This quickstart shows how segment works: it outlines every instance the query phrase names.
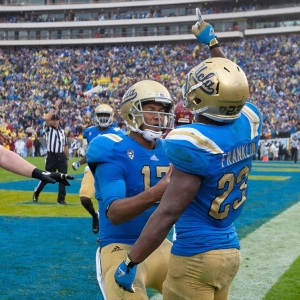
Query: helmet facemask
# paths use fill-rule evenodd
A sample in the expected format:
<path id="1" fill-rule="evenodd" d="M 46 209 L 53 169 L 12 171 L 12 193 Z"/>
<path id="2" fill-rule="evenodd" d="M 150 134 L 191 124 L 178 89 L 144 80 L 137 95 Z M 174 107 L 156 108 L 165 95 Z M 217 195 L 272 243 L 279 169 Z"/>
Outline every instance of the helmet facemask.
<path id="1" fill-rule="evenodd" d="M 108 127 L 112 124 L 113 120 L 112 121 L 112 116 L 108 114 L 103 115 L 105 116 L 99 116 L 103 114 L 102 113 L 101 113 L 97 115 L 96 113 L 95 117 L 95 121 L 98 126 L 103 127 L 103 128 Z"/>
<path id="2" fill-rule="evenodd" d="M 164 132 L 168 129 L 173 129 L 174 125 L 173 102 L 172 104 L 169 99 L 159 98 L 153 99 L 141 99 L 136 101 L 132 106 L 130 110 L 130 114 L 132 118 L 132 121 L 135 126 L 133 130 L 129 125 L 132 130 L 139 133 L 143 135 L 146 140 L 152 141 L 161 137 Z M 152 101 L 156 103 L 161 103 L 165 109 L 164 111 L 151 111 L 143 110 L 143 106 Z M 157 125 L 149 124 L 146 122 L 144 115 L 145 113 L 149 114 L 153 114 L 157 115 L 157 119 L 158 123 Z M 146 125 L 148 128 L 143 130 L 141 129 L 142 125 Z M 159 128 L 161 131 L 151 130 L 151 128 L 155 129 Z"/>
<path id="3" fill-rule="evenodd" d="M 94 115 L 95 123 L 100 127 L 105 128 L 110 127 L 113 122 L 113 112 L 112 108 L 108 105 L 104 104 L 100 104 L 95 110 Z"/>
<path id="4" fill-rule="evenodd" d="M 168 129 L 173 129 L 174 125 L 174 103 L 170 96 L 170 94 L 164 86 L 158 82 L 150 80 L 144 80 L 138 82 L 129 88 L 129 90 L 124 94 L 121 106 L 121 114 L 128 128 L 132 131 L 141 134 L 146 140 L 151 141 L 161 137 L 164 131 Z M 150 102 L 158 103 L 163 106 L 164 110 L 152 110 L 144 111 L 143 107 Z M 151 114 L 156 114 L 158 120 L 157 124 L 147 124 L 145 118 L 144 113 Z M 142 125 L 149 127 L 142 130 Z"/>

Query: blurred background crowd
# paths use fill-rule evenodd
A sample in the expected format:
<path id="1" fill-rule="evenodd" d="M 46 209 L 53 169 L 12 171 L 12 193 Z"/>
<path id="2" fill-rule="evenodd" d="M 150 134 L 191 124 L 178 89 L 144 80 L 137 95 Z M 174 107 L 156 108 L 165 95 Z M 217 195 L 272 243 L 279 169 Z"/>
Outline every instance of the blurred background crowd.
<path id="1" fill-rule="evenodd" d="M 72 13 L 59 14 L 56 12 L 51 14 L 47 13 L 43 13 L 37 14 L 32 12 L 28 13 L 23 12 L 21 13 L 6 14 L 0 17 L 0 23 L 12 23 L 35 22 L 54 22 L 77 21 L 90 21 L 97 20 L 101 21 L 108 20 L 136 19 L 170 17 L 176 16 L 174 12 L 166 13 L 160 9 L 150 9 L 150 8 L 143 11 L 136 11 L 132 10 L 125 12 L 116 11 L 112 13 L 97 13 L 89 15 Z M 201 11 L 203 15 L 208 14 L 226 13 L 258 10 L 271 8 L 271 5 L 251 4 L 241 4 L 234 2 L 230 4 L 226 3 L 222 7 L 219 3 L 214 6 L 210 4 L 201 6 Z M 183 12 L 181 9 L 181 16 L 194 15 L 195 13 L 194 8 L 187 7 Z M 280 6 L 284 7 L 284 2 Z"/>
<path id="2" fill-rule="evenodd" d="M 135 82 L 144 79 L 152 79 L 161 82 L 170 92 L 175 102 L 182 100 L 181 87 L 189 70 L 208 56 L 207 49 L 193 42 L 169 43 L 140 46 L 97 46 L 50 48 L 0 48 L 0 127 L 2 134 L 1 143 L 11 148 L 18 138 L 23 139 L 26 143 L 29 137 L 33 141 L 44 137 L 44 117 L 57 98 L 63 99 L 63 104 L 60 108 L 60 122 L 71 142 L 75 137 L 82 140 L 82 130 L 87 127 L 93 125 L 93 111 L 101 103 L 109 104 L 115 110 L 114 126 L 126 129 L 119 112 L 120 102 L 125 91 Z M 223 49 L 227 56 L 243 68 L 249 80 L 251 101 L 259 107 L 263 115 L 264 125 L 261 139 L 287 138 L 300 129 L 300 59 L 299 34 L 283 36 L 256 37 L 222 43 Z"/>

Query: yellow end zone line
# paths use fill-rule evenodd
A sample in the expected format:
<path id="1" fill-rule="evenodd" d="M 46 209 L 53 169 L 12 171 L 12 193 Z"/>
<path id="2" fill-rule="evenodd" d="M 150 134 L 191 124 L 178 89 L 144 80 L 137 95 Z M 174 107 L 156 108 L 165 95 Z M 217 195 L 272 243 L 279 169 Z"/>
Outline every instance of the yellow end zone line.
<path id="1" fill-rule="evenodd" d="M 292 169 L 294 168 L 271 168 L 261 167 L 259 168 L 255 166 L 255 167 L 252 168 L 252 170 L 263 172 L 279 172 L 283 173 L 281 172 L 294 173 L 300 173 L 300 168 L 296 169 L 297 168 Z"/>
<path id="2" fill-rule="evenodd" d="M 290 176 L 271 176 L 255 175 L 250 175 L 249 178 L 251 180 L 267 180 L 278 181 L 282 181 L 286 180 L 290 178 Z"/>

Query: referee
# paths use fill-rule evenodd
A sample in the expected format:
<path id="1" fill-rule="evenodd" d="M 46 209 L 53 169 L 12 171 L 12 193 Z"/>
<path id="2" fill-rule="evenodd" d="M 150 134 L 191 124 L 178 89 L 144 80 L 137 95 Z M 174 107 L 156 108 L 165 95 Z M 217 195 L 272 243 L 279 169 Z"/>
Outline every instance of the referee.
<path id="1" fill-rule="evenodd" d="M 63 100 L 57 99 L 54 106 L 53 105 L 45 118 L 45 128 L 47 147 L 47 152 L 45 170 L 51 172 L 56 172 L 57 170 L 61 173 L 67 174 L 68 164 L 68 149 L 66 137 L 63 129 L 59 125 L 59 115 L 55 112 Z M 63 205 L 67 204 L 65 201 L 66 191 L 65 184 L 59 183 L 57 203 Z M 39 195 L 47 183 L 40 181 L 36 187 L 34 191 L 32 200 L 37 203 Z"/>

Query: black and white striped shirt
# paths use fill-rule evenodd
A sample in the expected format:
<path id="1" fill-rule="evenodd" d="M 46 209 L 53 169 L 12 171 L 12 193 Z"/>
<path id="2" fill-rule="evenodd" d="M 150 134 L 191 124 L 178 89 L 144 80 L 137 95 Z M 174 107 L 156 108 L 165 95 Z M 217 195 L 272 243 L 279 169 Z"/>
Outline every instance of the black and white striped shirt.
<path id="1" fill-rule="evenodd" d="M 46 126 L 45 129 L 47 145 L 47 152 L 55 153 L 57 153 L 55 154 L 64 152 L 64 147 L 67 143 L 66 138 L 64 131 L 64 130 L 59 127 L 58 129 L 55 128 L 50 126 Z"/>

